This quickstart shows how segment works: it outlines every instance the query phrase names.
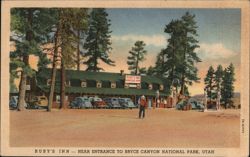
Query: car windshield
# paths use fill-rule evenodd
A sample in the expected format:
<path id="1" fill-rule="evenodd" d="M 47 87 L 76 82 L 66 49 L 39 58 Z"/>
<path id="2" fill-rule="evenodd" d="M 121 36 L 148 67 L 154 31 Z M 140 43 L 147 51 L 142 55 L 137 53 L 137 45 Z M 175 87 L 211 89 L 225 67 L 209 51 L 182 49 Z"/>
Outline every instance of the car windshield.
<path id="1" fill-rule="evenodd" d="M 125 99 L 119 99 L 120 102 L 125 102 Z"/>
<path id="2" fill-rule="evenodd" d="M 89 99 L 87 98 L 82 99 L 85 101 L 89 101 Z"/>

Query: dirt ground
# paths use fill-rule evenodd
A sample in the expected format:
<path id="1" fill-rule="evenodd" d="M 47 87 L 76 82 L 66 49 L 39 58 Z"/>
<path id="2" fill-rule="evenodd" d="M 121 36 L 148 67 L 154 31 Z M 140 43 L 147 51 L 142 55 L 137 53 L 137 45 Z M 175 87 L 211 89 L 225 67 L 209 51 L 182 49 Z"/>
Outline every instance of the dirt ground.
<path id="1" fill-rule="evenodd" d="M 212 147 L 216 148 L 227 147 L 239 147 L 240 143 L 240 110 L 225 110 L 218 112 L 179 111 L 172 109 L 146 109 L 146 118 L 142 119 L 138 119 L 138 109 L 128 110 L 89 109 L 85 110 L 72 109 L 62 110 L 54 109 L 51 113 L 41 110 L 29 110 L 20 112 L 14 111 L 10 111 L 10 147 L 42 147 L 47 146 L 52 147 L 56 146 L 65 147 Z"/>

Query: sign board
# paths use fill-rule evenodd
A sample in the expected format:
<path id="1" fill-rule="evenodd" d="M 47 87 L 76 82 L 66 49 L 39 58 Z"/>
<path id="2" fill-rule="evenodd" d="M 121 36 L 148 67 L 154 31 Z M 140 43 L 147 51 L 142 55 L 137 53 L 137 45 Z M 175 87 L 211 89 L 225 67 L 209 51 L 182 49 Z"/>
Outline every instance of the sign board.
<path id="1" fill-rule="evenodd" d="M 125 83 L 132 83 L 137 84 L 141 83 L 141 76 L 140 76 L 126 75 L 125 78 Z"/>

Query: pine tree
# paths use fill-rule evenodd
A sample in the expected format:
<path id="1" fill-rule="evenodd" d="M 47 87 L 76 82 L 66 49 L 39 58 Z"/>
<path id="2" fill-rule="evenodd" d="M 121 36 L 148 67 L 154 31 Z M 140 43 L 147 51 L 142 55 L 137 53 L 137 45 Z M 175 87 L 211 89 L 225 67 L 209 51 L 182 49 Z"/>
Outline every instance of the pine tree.
<path id="1" fill-rule="evenodd" d="M 216 70 L 215 73 L 215 80 L 214 78 L 215 82 L 216 92 L 217 93 L 220 92 L 221 94 L 221 86 L 223 75 L 223 67 L 220 65 L 218 65 Z M 216 93 L 216 98 L 217 98 L 217 94 Z"/>
<path id="2" fill-rule="evenodd" d="M 15 69 L 15 67 L 21 68 L 21 75 L 19 87 L 19 97 L 17 110 L 21 110 L 25 109 L 24 106 L 26 94 L 26 81 L 28 76 L 32 77 L 35 73 L 33 69 L 29 66 L 29 56 L 32 55 L 41 56 L 42 51 L 40 47 L 42 43 L 46 41 L 48 36 L 48 32 L 51 28 L 50 22 L 53 21 L 49 15 L 50 11 L 46 9 L 30 8 L 12 8 L 11 11 L 11 39 L 15 44 L 15 50 L 11 52 L 11 57 L 10 55 L 12 67 L 11 71 L 13 72 Z"/>
<path id="3" fill-rule="evenodd" d="M 185 84 L 192 85 L 193 80 L 195 82 L 198 82 L 200 78 L 198 78 L 197 74 L 198 70 L 196 66 L 195 68 L 195 63 L 201 62 L 201 60 L 197 55 L 195 51 L 198 47 L 199 49 L 198 40 L 196 40 L 196 38 L 198 35 L 196 29 L 198 28 L 196 24 L 195 17 L 195 15 L 191 15 L 189 12 L 185 12 L 187 13 L 183 16 L 182 15 L 182 19 L 184 26 L 183 32 L 184 30 L 184 35 L 182 39 L 182 43 L 183 49 L 182 58 L 183 64 L 181 64 L 181 70 L 180 68 L 181 74 L 181 89 L 180 94 L 184 94 L 185 92 Z"/>
<path id="4" fill-rule="evenodd" d="M 198 82 L 199 80 L 197 74 L 198 70 L 195 64 L 202 61 L 197 55 L 195 51 L 199 46 L 196 38 L 198 35 L 196 30 L 197 28 L 195 20 L 195 15 L 191 15 L 188 11 L 181 19 L 173 20 L 166 26 L 164 32 L 169 34 L 171 36 L 168 40 L 168 44 L 167 48 L 163 51 L 167 61 L 164 61 L 164 74 L 168 79 L 171 83 L 174 80 L 178 79 L 181 87 L 180 94 L 186 94 L 185 89 L 189 90 L 187 85 L 192 85 L 193 82 Z"/>
<path id="5" fill-rule="evenodd" d="M 129 67 L 127 68 L 130 70 L 131 74 L 133 74 L 137 75 L 142 73 L 143 71 L 145 74 L 145 68 L 140 68 L 139 63 L 145 60 L 145 54 L 148 52 L 143 48 L 147 45 L 142 41 L 136 41 L 134 45 L 134 46 L 131 51 L 129 51 L 130 56 L 127 57 L 127 63 Z"/>
<path id="6" fill-rule="evenodd" d="M 210 66 L 206 75 L 205 80 L 204 78 L 205 87 L 207 91 L 208 98 L 210 98 L 210 103 L 212 98 L 213 99 L 214 94 L 215 80 L 215 75 L 214 68 L 211 66 Z"/>
<path id="7" fill-rule="evenodd" d="M 168 40 L 168 44 L 166 49 L 162 50 L 163 55 L 166 56 L 166 60 L 164 63 L 163 67 L 164 71 L 164 75 L 167 77 L 170 82 L 172 82 L 177 79 L 180 80 L 180 73 L 179 68 L 182 61 L 181 60 L 181 50 L 182 46 L 180 40 L 181 42 L 181 37 L 183 33 L 183 24 L 181 20 L 173 20 L 167 25 L 166 26 L 164 32 L 169 34 L 170 36 L 170 38 Z"/>
<path id="8" fill-rule="evenodd" d="M 114 66 L 114 61 L 110 60 L 109 54 L 112 48 L 111 47 L 110 35 L 111 31 L 109 29 L 110 24 L 110 20 L 108 19 L 108 15 L 105 10 L 105 9 L 101 8 L 97 8 L 99 9 L 93 9 L 90 16 L 89 27 L 89 28 L 85 44 L 84 45 L 86 52 L 83 56 L 87 58 L 87 61 L 83 63 L 88 66 L 87 67 L 86 71 L 98 71 L 105 70 L 97 65 L 100 63 L 98 61 L 100 60 L 105 63 L 109 65 Z"/>
<path id="9" fill-rule="evenodd" d="M 155 75 L 162 77 L 164 77 L 164 73 L 165 69 L 164 64 L 164 55 L 165 57 L 164 51 L 166 50 L 162 49 L 160 53 L 157 55 L 156 59 L 155 68 L 155 72 L 156 74 Z"/>
<path id="10" fill-rule="evenodd" d="M 233 85 L 235 81 L 234 75 L 235 75 L 234 69 L 234 65 L 231 63 L 224 71 L 224 73 L 222 81 L 222 90 L 221 97 L 222 95 L 222 100 L 224 103 L 226 109 L 228 105 L 233 105 L 233 101 L 232 100 L 234 92 L 234 85 Z"/>
<path id="11" fill-rule="evenodd" d="M 60 62 L 58 62 L 60 59 L 61 71 L 61 81 L 60 104 L 59 108 L 65 108 L 65 81 L 66 83 L 65 69 L 73 68 L 76 64 L 78 65 L 79 57 L 78 53 L 79 47 L 79 33 L 77 33 L 86 27 L 84 22 L 87 21 L 85 14 L 85 11 L 83 14 L 83 10 L 77 9 L 68 8 L 64 9 L 62 8 L 57 10 L 58 17 L 57 20 L 58 20 L 56 26 L 56 32 L 54 35 L 54 52 L 52 74 L 51 78 L 52 82 L 51 84 L 49 102 L 48 111 L 52 110 L 51 109 L 52 104 L 54 95 L 55 80 L 56 74 L 56 65 Z M 82 18 L 82 23 L 79 23 L 79 15 L 84 15 L 84 16 L 80 17 Z M 74 53 L 77 52 L 77 54 Z"/>
<path id="12" fill-rule="evenodd" d="M 83 40 L 86 38 L 84 38 L 88 30 L 88 9 L 82 8 L 73 8 L 75 9 L 71 9 L 72 27 L 76 36 L 76 45 L 77 50 L 76 53 L 77 55 L 76 60 L 77 70 L 80 70 L 80 65 L 82 60 L 81 60 L 83 53 L 83 51 L 81 51 L 81 47 L 83 44 Z M 82 48 L 83 50 L 83 47 Z"/>
<path id="13" fill-rule="evenodd" d="M 56 12 L 55 16 L 57 20 L 56 22 L 56 26 L 55 26 L 56 31 L 53 36 L 54 45 L 53 54 L 52 68 L 51 81 L 49 96 L 47 111 L 51 111 L 54 95 L 54 91 L 55 87 L 56 77 L 57 65 L 60 57 L 59 56 L 60 38 L 61 25 L 62 21 L 61 15 L 62 13 L 60 9 L 59 8 Z"/>

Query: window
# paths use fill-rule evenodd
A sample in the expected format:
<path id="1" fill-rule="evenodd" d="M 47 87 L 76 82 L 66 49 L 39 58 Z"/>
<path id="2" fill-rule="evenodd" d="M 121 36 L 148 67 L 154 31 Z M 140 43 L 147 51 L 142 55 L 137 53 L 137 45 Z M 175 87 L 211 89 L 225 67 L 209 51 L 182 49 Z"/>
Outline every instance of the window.
<path id="1" fill-rule="evenodd" d="M 153 89 L 153 85 L 151 84 L 149 84 L 148 87 L 149 90 L 152 90 Z"/>
<path id="2" fill-rule="evenodd" d="M 137 89 L 141 89 L 141 84 L 137 84 L 136 87 Z"/>
<path id="3" fill-rule="evenodd" d="M 116 88 L 116 82 L 111 82 L 111 88 Z"/>
<path id="4" fill-rule="evenodd" d="M 161 84 L 159 89 L 162 91 L 163 89 L 164 91 L 164 86 Z"/>
<path id="5" fill-rule="evenodd" d="M 71 85 L 70 80 L 66 80 L 68 81 L 65 81 L 65 85 L 66 87 L 70 87 Z"/>
<path id="6" fill-rule="evenodd" d="M 97 88 L 102 88 L 102 86 L 101 82 L 98 81 L 96 85 Z"/>
<path id="7" fill-rule="evenodd" d="M 60 101 L 60 95 L 56 95 L 56 102 L 59 103 Z"/>
<path id="8" fill-rule="evenodd" d="M 81 83 L 81 87 L 87 87 L 87 82 L 86 81 L 82 81 Z"/>

